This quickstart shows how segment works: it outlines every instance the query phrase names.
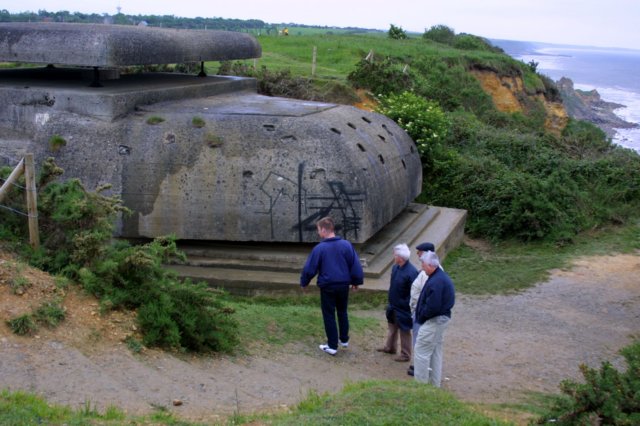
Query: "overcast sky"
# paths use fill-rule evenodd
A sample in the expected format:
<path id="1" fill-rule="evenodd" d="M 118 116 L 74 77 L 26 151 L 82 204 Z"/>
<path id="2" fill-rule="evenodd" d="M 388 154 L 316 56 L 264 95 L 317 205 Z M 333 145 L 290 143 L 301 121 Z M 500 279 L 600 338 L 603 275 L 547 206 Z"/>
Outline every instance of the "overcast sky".
<path id="1" fill-rule="evenodd" d="M 609 47 L 640 49 L 640 0 L 386 0 L 196 0 L 46 0 L 3 0 L 4 7 L 12 13 L 41 10 L 115 14 L 118 6 L 122 7 L 122 13 L 134 15 L 140 14 L 171 15 L 186 17 L 214 17 L 262 20 L 269 23 L 294 23 L 345 27 L 349 26 L 387 30 L 391 23 L 408 31 L 422 32 L 433 25 L 444 24 L 454 29 L 456 33 L 465 32 L 489 38 Z"/>

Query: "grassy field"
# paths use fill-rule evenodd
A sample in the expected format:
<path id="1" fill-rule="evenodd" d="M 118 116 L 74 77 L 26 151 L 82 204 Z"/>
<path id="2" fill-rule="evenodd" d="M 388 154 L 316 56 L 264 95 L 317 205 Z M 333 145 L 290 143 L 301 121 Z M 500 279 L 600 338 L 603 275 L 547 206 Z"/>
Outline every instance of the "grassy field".
<path id="1" fill-rule="evenodd" d="M 370 381 L 345 385 L 344 390 L 335 395 L 323 395 L 311 394 L 288 413 L 243 416 L 236 415 L 216 424 L 225 425 L 263 424 L 280 425 L 386 425 L 397 424 L 399 417 L 398 407 L 402 407 L 402 424 L 410 425 L 506 425 L 511 423 L 490 418 L 482 413 L 480 408 L 461 403 L 450 394 L 439 389 L 412 382 L 386 381 Z M 101 414 L 89 405 L 77 411 L 64 407 L 50 405 L 43 399 L 29 393 L 1 391 L 0 396 L 0 424 L 7 426 L 56 425 L 145 425 L 194 426 L 202 423 L 183 421 L 161 410 L 146 416 L 129 416 L 114 407 Z"/>
<path id="2" fill-rule="evenodd" d="M 455 282 L 457 291 L 462 293 L 483 295 L 504 294 L 524 290 L 539 282 L 546 280 L 551 269 L 567 267 L 573 259 L 581 256 L 606 255 L 618 253 L 630 253 L 640 250 L 640 220 L 623 227 L 613 227 L 577 235 L 572 244 L 560 246 L 549 242 L 537 242 L 525 243 L 513 241 L 507 241 L 485 246 L 485 248 L 473 248 L 465 244 L 453 252 L 445 259 L 446 268 Z"/>
<path id="3" fill-rule="evenodd" d="M 316 47 L 316 79 L 334 79 L 345 81 L 348 74 L 354 70 L 354 66 L 371 52 L 380 59 L 393 55 L 409 58 L 424 58 L 434 54 L 452 61 L 462 60 L 466 57 L 492 65 L 498 69 L 510 67 L 516 61 L 508 57 L 488 52 L 461 51 L 450 47 L 415 37 L 404 40 L 393 40 L 386 37 L 386 33 L 361 33 L 355 34 L 346 32 L 339 34 L 317 33 L 309 32 L 308 34 L 284 36 L 264 35 L 255 37 L 262 47 L 262 57 L 256 60 L 257 67 L 264 66 L 273 71 L 290 69 L 293 75 L 311 77 L 313 52 Z M 215 72 L 219 66 L 219 62 L 209 62 L 205 65 L 209 71 Z M 254 65 L 254 60 L 246 60 L 245 64 Z"/>

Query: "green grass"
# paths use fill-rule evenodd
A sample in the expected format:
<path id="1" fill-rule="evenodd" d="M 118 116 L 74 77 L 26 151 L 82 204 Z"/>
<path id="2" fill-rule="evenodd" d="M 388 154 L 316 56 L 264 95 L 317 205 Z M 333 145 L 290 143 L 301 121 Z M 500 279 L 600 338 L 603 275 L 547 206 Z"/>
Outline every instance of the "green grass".
<path id="1" fill-rule="evenodd" d="M 66 311 L 61 305 L 59 301 L 50 301 L 42 303 L 34 312 L 33 315 L 36 321 L 41 324 L 45 325 L 46 327 L 53 328 L 57 326 L 65 319 L 66 315 Z"/>
<path id="2" fill-rule="evenodd" d="M 293 425 L 385 425 L 398 424 L 398 418 L 405 425 L 505 425 L 510 423 L 488 417 L 480 413 L 476 407 L 462 403 L 446 391 L 414 382 L 398 381 L 368 381 L 347 384 L 341 392 L 333 395 L 319 395 L 312 393 L 289 413 L 279 414 L 235 415 L 216 424 L 238 425 L 249 424 Z M 109 407 L 102 414 L 89 402 L 77 410 L 51 404 L 34 394 L 1 390 L 0 395 L 0 424 L 9 426 L 54 425 L 172 425 L 194 426 L 201 424 L 180 420 L 162 409 L 145 416 L 128 416 L 115 407 Z"/>
<path id="3" fill-rule="evenodd" d="M 405 57 L 410 62 L 417 58 L 437 56 L 450 63 L 480 63 L 506 74 L 511 74 L 513 70 L 520 67 L 520 63 L 507 56 L 484 51 L 463 51 L 419 38 L 411 38 L 404 40 L 392 40 L 387 38 L 385 33 L 364 33 L 354 34 L 347 32 L 339 34 L 321 34 L 308 32 L 308 35 L 290 36 L 258 36 L 257 41 L 262 45 L 262 57 L 257 60 L 258 67 L 266 66 L 271 72 L 289 68 L 294 76 L 311 77 L 313 47 L 317 48 L 316 67 L 316 79 L 334 79 L 345 81 L 348 74 L 354 70 L 354 66 L 372 50 L 379 61 L 388 56 Z M 219 66 L 219 62 L 207 62 L 207 73 L 215 73 Z M 253 66 L 253 60 L 246 60 L 246 64 Z"/>
<path id="4" fill-rule="evenodd" d="M 454 281 L 457 291 L 467 294 L 485 295 L 492 294 L 505 294 L 526 289 L 537 283 L 544 281 L 549 277 L 551 269 L 568 267 L 574 259 L 580 256 L 601 255 L 608 255 L 616 253 L 631 253 L 640 249 L 640 220 L 636 221 L 625 226 L 611 227 L 578 235 L 571 245 L 559 246 L 549 242 L 527 243 L 508 241 L 490 245 L 488 249 L 475 249 L 467 245 L 463 245 L 448 255 L 442 265 Z"/>
<path id="5" fill-rule="evenodd" d="M 195 117 L 192 118 L 192 123 L 193 127 L 200 128 L 204 127 L 206 124 L 206 122 L 200 117 L 195 116 Z"/>
<path id="6" fill-rule="evenodd" d="M 276 425 L 390 425 L 394 424 L 413 425 L 499 425 L 508 423 L 486 417 L 473 409 L 470 405 L 463 404 L 451 394 L 443 390 L 415 382 L 397 381 L 369 381 L 347 384 L 342 391 L 334 395 L 323 395 L 311 394 L 290 413 L 267 416 L 257 416 L 237 417 L 241 424 L 253 421 Z"/>
<path id="7" fill-rule="evenodd" d="M 299 299 L 286 298 L 279 302 L 276 298 L 266 298 L 260 299 L 236 297 L 230 304 L 236 311 L 236 317 L 240 323 L 239 332 L 241 342 L 262 343 L 277 345 L 300 341 L 306 342 L 310 341 L 315 342 L 325 337 L 318 295 L 300 297 Z M 351 329 L 356 333 L 378 325 L 378 321 L 370 318 L 361 318 L 354 315 L 349 316 Z"/>
<path id="8" fill-rule="evenodd" d="M 32 285 L 27 278 L 20 275 L 17 275 L 10 283 L 10 287 L 13 294 L 23 294 L 26 290 L 32 286 Z"/>
<path id="9" fill-rule="evenodd" d="M 151 116 L 146 120 L 147 124 L 152 125 L 156 125 L 161 123 L 165 121 L 165 119 L 161 117 L 157 116 Z"/>
<path id="10" fill-rule="evenodd" d="M 62 136 L 56 134 L 56 135 L 51 136 L 49 140 L 49 146 L 52 151 L 56 152 L 63 147 L 66 146 L 67 142 Z"/>
<path id="11" fill-rule="evenodd" d="M 121 410 L 113 406 L 107 407 L 103 413 L 99 413 L 90 401 L 86 401 L 83 407 L 77 410 L 73 410 L 67 407 L 50 404 L 45 400 L 37 395 L 20 391 L 12 392 L 5 390 L 0 390 L 0 424 L 4 426 L 60 425 L 73 426 L 98 425 L 112 426 L 121 425 L 166 425 L 170 426 L 181 425 L 196 425 L 196 423 L 184 422 L 177 419 L 168 413 L 158 412 L 145 416 L 128 416 Z"/>
<path id="12" fill-rule="evenodd" d="M 32 335 L 37 331 L 37 326 L 31 314 L 24 314 L 11 319 L 7 321 L 7 324 L 14 334 L 21 335 L 21 336 Z"/>

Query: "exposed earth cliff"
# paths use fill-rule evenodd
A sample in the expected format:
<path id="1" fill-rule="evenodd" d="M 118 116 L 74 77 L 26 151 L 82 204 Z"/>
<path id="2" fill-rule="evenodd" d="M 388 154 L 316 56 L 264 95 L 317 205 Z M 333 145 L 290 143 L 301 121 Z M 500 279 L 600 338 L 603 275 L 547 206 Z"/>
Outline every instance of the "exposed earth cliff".
<path id="1" fill-rule="evenodd" d="M 484 91 L 492 97 L 495 106 L 499 111 L 511 113 L 520 112 L 526 112 L 529 108 L 528 104 L 532 101 L 537 101 L 541 102 L 545 110 L 545 128 L 549 131 L 558 134 L 566 127 L 569 117 L 561 101 L 551 100 L 547 99 L 544 93 L 536 93 L 533 95 L 527 93 L 521 76 L 508 76 L 502 75 L 490 70 L 472 70 L 471 72 L 479 81 Z"/>
<path id="2" fill-rule="evenodd" d="M 638 127 L 636 123 L 627 122 L 615 114 L 615 110 L 625 106 L 620 104 L 603 100 L 597 90 L 586 91 L 575 89 L 572 79 L 564 77 L 556 82 L 562 101 L 548 100 L 543 93 L 529 94 L 525 90 L 523 81 L 520 76 L 502 76 L 495 72 L 486 70 L 472 70 L 472 74 L 478 79 L 484 91 L 492 97 L 494 104 L 499 111 L 511 113 L 520 112 L 526 112 L 531 101 L 540 101 L 544 107 L 546 115 L 545 122 L 545 128 L 549 131 L 558 134 L 563 130 L 570 118 L 591 122 L 600 128 L 611 138 L 616 134 L 615 129 Z"/>

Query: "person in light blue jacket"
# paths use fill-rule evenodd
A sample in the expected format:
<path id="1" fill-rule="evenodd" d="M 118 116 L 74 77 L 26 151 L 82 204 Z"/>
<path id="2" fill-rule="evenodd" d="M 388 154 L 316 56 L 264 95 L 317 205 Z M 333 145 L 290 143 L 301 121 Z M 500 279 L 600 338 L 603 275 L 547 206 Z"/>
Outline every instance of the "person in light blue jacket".
<path id="1" fill-rule="evenodd" d="M 348 301 L 350 287 L 355 291 L 363 282 L 363 272 L 358 255 L 350 242 L 335 235 L 335 225 L 332 217 L 326 217 L 319 220 L 316 225 L 321 242 L 315 246 L 307 259 L 301 274 L 300 285 L 304 291 L 314 276 L 318 275 L 317 284 L 320 289 L 321 301 L 321 306 L 327 342 L 319 345 L 320 349 L 329 355 L 336 355 L 339 343 L 342 348 L 347 348 L 349 340 Z M 338 321 L 336 326 L 336 312 Z"/>

